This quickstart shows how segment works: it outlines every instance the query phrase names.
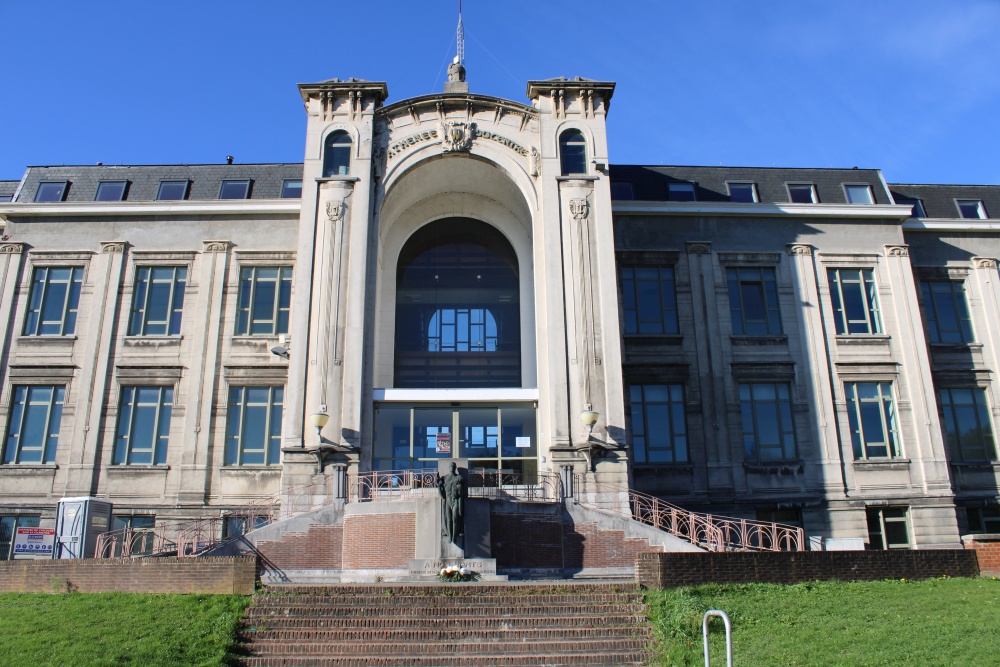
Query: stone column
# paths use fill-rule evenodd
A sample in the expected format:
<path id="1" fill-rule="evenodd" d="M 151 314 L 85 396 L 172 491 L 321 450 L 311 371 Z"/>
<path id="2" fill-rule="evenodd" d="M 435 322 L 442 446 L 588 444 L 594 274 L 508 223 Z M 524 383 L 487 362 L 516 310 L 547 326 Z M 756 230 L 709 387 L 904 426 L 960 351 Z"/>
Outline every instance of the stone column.
<path id="1" fill-rule="evenodd" d="M 813 424 L 816 443 L 820 450 L 819 465 L 824 496 L 842 497 L 847 491 L 847 471 L 837 425 L 835 399 L 831 377 L 829 343 L 830 337 L 824 322 L 822 301 L 818 287 L 815 248 L 808 244 L 787 244 L 796 299 L 800 305 L 800 317 L 798 321 L 801 328 L 802 354 L 808 365 L 808 386 L 814 413 Z M 806 457 L 812 463 L 816 457 Z"/>
<path id="2" fill-rule="evenodd" d="M 82 416 L 81 428 L 73 434 L 65 495 L 70 496 L 92 495 L 97 493 L 101 462 L 98 456 L 104 416 L 104 400 L 108 395 L 111 382 L 120 287 L 123 280 L 126 244 L 122 242 L 102 242 L 100 254 L 91 261 L 88 280 L 94 285 L 86 335 L 82 342 L 82 354 L 78 357 L 83 360 L 79 376 L 79 399 L 77 403 L 77 414 Z M 106 442 L 112 442 L 114 437 L 109 437 Z"/>
<path id="3" fill-rule="evenodd" d="M 12 324 L 16 317 L 16 298 L 20 276 L 24 261 L 24 243 L 2 243 L 0 247 L 0 304 L 4 304 L 0 311 L 0 357 L 9 359 L 10 347 L 17 333 L 11 329 Z M 7 363 L 0 365 L 0 383 L 4 382 L 7 372 Z"/>
<path id="4" fill-rule="evenodd" d="M 209 491 L 213 467 L 210 452 L 213 415 L 212 408 L 218 388 L 220 344 L 224 310 L 224 295 L 228 269 L 230 241 L 203 241 L 203 252 L 198 261 L 198 297 L 195 306 L 195 321 L 204 324 L 194 327 L 190 372 L 190 410 L 186 411 L 182 454 L 178 498 L 179 503 L 199 506 L 204 504 Z M 217 440 L 222 444 L 223 436 Z"/>
<path id="5" fill-rule="evenodd" d="M 982 308 L 970 309 L 977 320 L 976 334 L 983 347 L 983 356 L 995 378 L 1000 369 L 1000 290 L 997 285 L 1000 280 L 998 272 L 998 260 L 994 258 L 974 257 L 972 261 L 973 270 L 969 278 L 970 287 L 973 294 L 981 300 Z"/>

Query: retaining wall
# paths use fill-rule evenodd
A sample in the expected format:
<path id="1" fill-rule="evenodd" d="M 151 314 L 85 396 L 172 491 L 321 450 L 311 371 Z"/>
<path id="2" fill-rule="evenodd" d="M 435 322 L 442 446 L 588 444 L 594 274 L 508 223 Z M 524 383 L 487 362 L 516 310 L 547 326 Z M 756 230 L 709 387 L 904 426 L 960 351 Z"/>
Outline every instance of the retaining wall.
<path id="1" fill-rule="evenodd" d="M 973 534 L 962 537 L 964 548 L 976 552 L 981 574 L 989 576 L 1000 576 L 1000 534 Z"/>

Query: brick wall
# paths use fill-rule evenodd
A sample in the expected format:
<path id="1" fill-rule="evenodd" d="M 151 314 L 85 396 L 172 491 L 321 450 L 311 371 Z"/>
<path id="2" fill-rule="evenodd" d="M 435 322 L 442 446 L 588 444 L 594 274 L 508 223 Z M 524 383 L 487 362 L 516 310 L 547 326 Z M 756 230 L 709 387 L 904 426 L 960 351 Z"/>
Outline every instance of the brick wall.
<path id="1" fill-rule="evenodd" d="M 972 550 L 976 553 L 981 574 L 988 576 L 1000 576 L 1000 534 L 981 534 L 977 535 L 967 535 L 962 538 L 965 549 Z"/>
<path id="2" fill-rule="evenodd" d="M 557 515 L 505 513 L 492 513 L 491 518 L 491 538 L 493 555 L 497 560 L 497 567 L 518 568 L 557 568 L 568 569 L 630 567 L 640 553 L 661 551 L 661 547 L 652 545 L 644 538 L 625 538 L 624 531 L 600 529 L 596 523 L 572 523 Z"/>
<path id="3" fill-rule="evenodd" d="M 408 569 L 410 560 L 415 557 L 415 533 L 416 515 L 412 513 L 394 513 L 392 514 L 366 514 L 350 515 L 345 517 L 343 538 L 343 569 Z"/>
<path id="4" fill-rule="evenodd" d="M 951 576 L 974 577 L 980 574 L 975 552 L 967 550 L 892 550 L 888 551 L 801 552 L 667 553 L 645 553 L 638 556 L 636 567 L 637 580 L 642 585 L 652 588 L 667 588 L 708 583 L 748 583 L 759 582 L 788 584 L 819 580 L 865 581 L 896 578 L 921 579 L 946 575 Z"/>
<path id="5" fill-rule="evenodd" d="M 254 591 L 256 572 L 256 558 L 252 556 L 230 557 L 118 559 L 44 560 L 24 560 L 0 561 L 0 592 L 111 592 L 233 594 L 251 595 Z"/>
<path id="6" fill-rule="evenodd" d="M 285 533 L 279 541 L 261 541 L 256 545 L 264 566 L 270 569 L 288 570 L 309 569 L 340 570 L 342 565 L 344 525 L 312 524 L 306 533 Z"/>

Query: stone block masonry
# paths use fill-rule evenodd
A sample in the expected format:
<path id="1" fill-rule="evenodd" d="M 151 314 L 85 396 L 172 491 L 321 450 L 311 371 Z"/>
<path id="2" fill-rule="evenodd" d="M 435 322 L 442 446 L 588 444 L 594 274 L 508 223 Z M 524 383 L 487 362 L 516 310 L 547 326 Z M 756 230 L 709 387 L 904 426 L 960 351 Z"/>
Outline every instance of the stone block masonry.
<path id="1" fill-rule="evenodd" d="M 17 560 L 0 562 L 0 592 L 36 593 L 51 592 L 76 592 L 87 593 L 110 592 L 207 594 L 233 594 L 250 595 L 254 593 L 256 574 L 256 558 L 252 556 L 231 557 L 114 559 L 48 560 Z"/>
<path id="2" fill-rule="evenodd" d="M 975 550 L 892 550 L 888 551 L 814 552 L 650 553 L 639 554 L 636 564 L 637 583 L 650 588 L 668 588 L 709 583 L 767 583 L 790 584 L 821 580 L 870 581 L 885 579 L 923 579 L 942 576 L 961 577 L 977 577 L 980 572 Z"/>
<path id="3" fill-rule="evenodd" d="M 965 549 L 975 551 L 981 574 L 985 576 L 991 576 L 1000 577 L 1000 534 L 976 534 L 974 535 L 967 535 L 962 538 Z"/>

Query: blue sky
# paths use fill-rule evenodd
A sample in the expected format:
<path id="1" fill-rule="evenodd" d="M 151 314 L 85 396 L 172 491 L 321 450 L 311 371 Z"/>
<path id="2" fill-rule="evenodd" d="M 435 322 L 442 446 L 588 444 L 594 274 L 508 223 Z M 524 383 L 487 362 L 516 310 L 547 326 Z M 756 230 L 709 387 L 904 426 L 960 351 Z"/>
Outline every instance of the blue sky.
<path id="1" fill-rule="evenodd" d="M 892 182 L 1000 183 L 1000 0 L 827 0 L 688 1 L 670 0 L 465 0 L 466 58 L 472 92 L 525 101 L 525 81 L 563 75 L 617 81 L 609 118 L 611 164 L 654 164 L 881 168 Z M 453 55 L 457 0 L 280 2 L 204 0 L 193 2 L 0 0 L 5 71 L 0 89 L 0 179 L 18 179 L 28 164 L 90 164 L 213 163 L 233 154 L 238 162 L 300 162 L 303 152 L 304 113 L 295 83 L 351 76 L 388 82 L 390 101 L 442 90 L 447 60 Z"/>

